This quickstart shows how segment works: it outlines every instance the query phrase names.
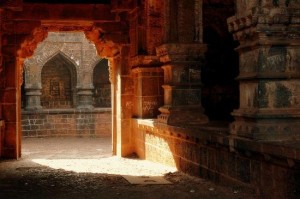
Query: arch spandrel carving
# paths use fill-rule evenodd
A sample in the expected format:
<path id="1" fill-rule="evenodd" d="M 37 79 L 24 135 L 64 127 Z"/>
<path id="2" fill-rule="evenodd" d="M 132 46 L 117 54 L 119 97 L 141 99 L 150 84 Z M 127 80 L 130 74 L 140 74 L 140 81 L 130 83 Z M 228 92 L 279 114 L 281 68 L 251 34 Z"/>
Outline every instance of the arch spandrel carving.
<path id="1" fill-rule="evenodd" d="M 50 49 L 47 42 L 45 43 L 41 41 L 47 41 L 48 34 L 50 30 L 57 33 L 62 30 L 53 27 L 55 26 L 49 26 L 50 28 L 46 26 L 42 26 L 35 28 L 32 32 L 32 34 L 27 37 L 21 45 L 19 50 L 17 52 L 18 58 L 21 58 L 26 61 L 19 67 L 30 66 L 40 67 L 48 61 L 53 56 L 60 51 L 65 54 L 75 62 L 77 67 L 80 63 L 76 62 L 75 58 L 72 59 L 72 53 L 68 53 L 61 50 L 62 46 L 57 45 L 55 48 L 52 44 L 52 50 L 48 51 L 45 55 L 39 55 L 35 56 L 35 52 L 41 51 L 45 48 Z M 112 40 L 107 40 L 105 37 L 105 33 L 99 28 L 88 28 L 84 27 L 80 31 L 77 26 L 76 31 L 69 27 L 68 29 L 62 29 L 66 32 L 73 31 L 77 32 L 81 31 L 85 33 L 81 37 L 87 39 L 85 44 L 93 45 L 93 43 L 97 53 L 93 54 L 89 53 L 89 57 L 90 63 L 86 62 L 82 65 L 85 69 L 87 65 L 92 65 L 96 62 L 99 61 L 100 57 L 104 58 L 108 58 L 111 60 L 115 59 L 115 57 L 119 56 L 120 52 L 121 45 L 118 43 L 116 43 Z M 112 64 L 110 64 L 109 70 L 112 71 Z M 20 79 L 22 79 L 22 73 L 20 73 Z M 109 73 L 113 75 L 113 72 Z"/>

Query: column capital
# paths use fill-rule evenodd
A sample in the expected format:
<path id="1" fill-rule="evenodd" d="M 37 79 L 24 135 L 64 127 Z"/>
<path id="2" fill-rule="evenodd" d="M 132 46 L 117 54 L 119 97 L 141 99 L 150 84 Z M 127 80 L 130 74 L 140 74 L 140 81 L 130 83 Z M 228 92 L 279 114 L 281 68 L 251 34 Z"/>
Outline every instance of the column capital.
<path id="1" fill-rule="evenodd" d="M 137 68 L 144 68 L 149 67 L 153 68 L 154 67 L 158 67 L 162 65 L 162 64 L 157 56 L 141 55 L 133 57 L 132 57 L 129 62 L 129 64 L 132 69 Z"/>
<path id="2" fill-rule="evenodd" d="M 207 45 L 198 43 L 191 43 L 187 44 L 181 43 L 168 43 L 160 46 L 156 48 L 156 51 L 157 55 L 162 63 L 174 62 L 193 61 L 199 61 L 204 59 L 204 54 L 207 50 Z"/>

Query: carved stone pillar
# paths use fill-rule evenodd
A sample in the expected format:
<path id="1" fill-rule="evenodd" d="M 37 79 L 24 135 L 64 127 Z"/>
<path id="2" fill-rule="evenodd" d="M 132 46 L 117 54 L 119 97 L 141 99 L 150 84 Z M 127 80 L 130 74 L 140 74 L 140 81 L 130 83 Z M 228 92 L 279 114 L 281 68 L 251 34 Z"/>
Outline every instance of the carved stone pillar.
<path id="1" fill-rule="evenodd" d="M 77 97 L 78 95 L 77 103 L 77 108 L 80 109 L 90 109 L 94 108 L 93 103 L 93 93 L 94 87 L 92 86 L 88 87 L 77 87 Z"/>
<path id="2" fill-rule="evenodd" d="M 158 108 L 163 105 L 163 90 L 161 86 L 163 82 L 163 71 L 160 67 L 160 63 L 156 56 L 136 56 L 131 61 L 132 73 L 134 85 L 134 103 L 133 113 L 134 117 L 141 118 L 156 118 L 158 114 Z"/>
<path id="3" fill-rule="evenodd" d="M 40 83 L 39 84 L 29 87 L 25 87 L 26 94 L 25 92 L 26 98 L 26 105 L 25 109 L 28 110 L 37 110 L 42 109 L 41 102 L 40 98 L 41 98 L 42 93 L 41 92 L 42 87 Z"/>
<path id="4" fill-rule="evenodd" d="M 232 123 L 230 129 L 232 135 L 244 137 L 256 140 L 284 140 L 300 138 L 300 68 L 300 48 L 299 25 L 300 15 L 299 17 L 300 5 L 298 1 L 289 1 L 279 0 L 277 1 L 237 1 L 237 11 L 236 15 L 228 19 L 229 30 L 233 33 L 235 39 L 239 41 L 240 45 L 237 49 L 240 55 L 240 73 L 238 77 L 240 84 L 240 107 L 232 113 L 236 121 Z"/>
<path id="5" fill-rule="evenodd" d="M 162 113 L 158 117 L 159 121 L 171 125 L 191 125 L 207 123 L 209 119 L 203 113 L 204 111 L 201 104 L 201 65 L 204 64 L 204 54 L 206 50 L 206 46 L 202 44 L 165 44 L 157 48 L 157 54 L 160 58 L 160 61 L 164 64 L 162 67 L 164 71 L 164 83 L 163 87 L 164 91 L 164 105 L 158 110 Z"/>

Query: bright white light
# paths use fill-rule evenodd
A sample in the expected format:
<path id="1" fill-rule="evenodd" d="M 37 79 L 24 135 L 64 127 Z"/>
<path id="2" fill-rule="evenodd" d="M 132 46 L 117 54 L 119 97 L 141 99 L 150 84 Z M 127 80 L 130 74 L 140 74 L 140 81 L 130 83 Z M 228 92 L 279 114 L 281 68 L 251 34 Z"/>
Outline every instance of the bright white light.
<path id="1" fill-rule="evenodd" d="M 32 161 L 41 165 L 49 167 L 55 169 L 62 169 L 67 171 L 71 171 L 79 173 L 97 173 L 119 175 L 142 176 L 162 176 L 168 173 L 177 171 L 175 167 L 170 167 L 155 163 L 143 160 L 121 158 L 114 156 L 113 157 L 97 159 L 32 159 Z"/>

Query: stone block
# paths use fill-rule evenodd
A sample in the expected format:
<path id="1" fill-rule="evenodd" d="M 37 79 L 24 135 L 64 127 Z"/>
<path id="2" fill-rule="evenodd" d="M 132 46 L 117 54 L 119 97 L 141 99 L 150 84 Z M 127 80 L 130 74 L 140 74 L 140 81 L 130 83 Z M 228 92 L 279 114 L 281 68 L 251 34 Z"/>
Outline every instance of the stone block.
<path id="1" fill-rule="evenodd" d="M 251 163 L 250 170 L 250 180 L 251 184 L 256 185 L 254 186 L 259 186 L 261 183 L 261 174 L 262 170 L 261 168 L 261 164 L 260 162 L 255 160 L 251 160 L 250 165 Z"/>
<path id="2" fill-rule="evenodd" d="M 17 144 L 18 132 L 16 132 L 16 127 L 17 123 L 13 122 L 6 122 L 5 124 L 4 137 L 3 148 L 14 148 L 16 149 Z"/>
<path id="3" fill-rule="evenodd" d="M 251 182 L 250 181 L 250 160 L 245 158 L 240 158 L 238 157 L 236 161 L 237 171 L 237 178 L 241 181 L 247 183 Z"/>
<path id="4" fill-rule="evenodd" d="M 16 98 L 17 90 L 15 89 L 10 89 L 12 88 L 4 90 L 2 97 L 2 103 L 16 103 Z"/>
<path id="5" fill-rule="evenodd" d="M 200 155 L 201 153 L 200 160 L 200 164 L 205 167 L 208 167 L 208 149 L 205 147 L 201 147 L 200 150 Z"/>
<path id="6" fill-rule="evenodd" d="M 229 159 L 228 151 L 224 151 L 220 150 L 218 158 L 219 157 L 217 161 L 217 171 L 224 175 L 228 175 L 228 171 Z"/>
<path id="7" fill-rule="evenodd" d="M 217 154 L 215 149 L 208 149 L 208 168 L 213 171 L 215 171 L 217 167 Z"/>
<path id="8" fill-rule="evenodd" d="M 3 119 L 4 119 L 8 122 L 16 122 L 17 120 L 17 111 L 18 111 L 15 103 L 10 103 L 6 104 L 2 104 Z"/>
<path id="9" fill-rule="evenodd" d="M 237 178 L 237 170 L 236 159 L 236 155 L 233 153 L 229 153 L 229 158 L 228 171 L 228 175 L 233 178 Z"/>

